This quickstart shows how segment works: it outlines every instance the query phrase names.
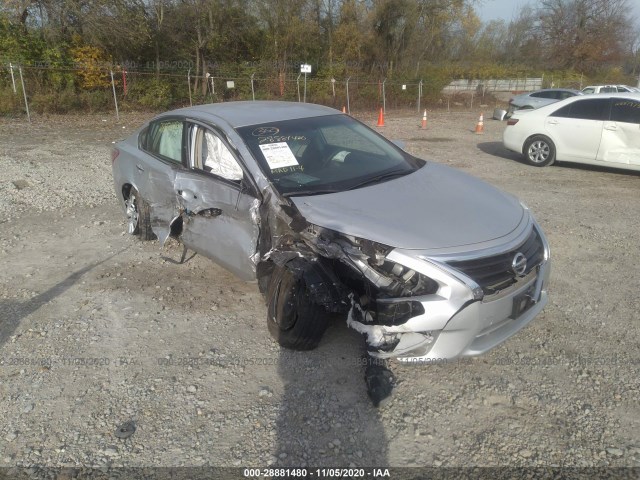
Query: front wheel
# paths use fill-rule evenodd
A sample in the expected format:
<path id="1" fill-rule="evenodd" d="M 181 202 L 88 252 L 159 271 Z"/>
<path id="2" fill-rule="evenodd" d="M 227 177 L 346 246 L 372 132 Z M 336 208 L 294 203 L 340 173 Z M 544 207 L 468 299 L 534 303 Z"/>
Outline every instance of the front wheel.
<path id="1" fill-rule="evenodd" d="M 329 323 L 329 314 L 325 308 L 315 303 L 311 297 L 309 287 L 302 275 L 297 275 L 286 266 L 275 266 L 271 275 L 266 293 L 267 301 L 267 319 L 268 329 L 272 337 L 283 347 L 295 350 L 310 350 L 317 347 Z"/>
<path id="2" fill-rule="evenodd" d="M 542 167 L 554 164 L 556 152 L 555 146 L 551 140 L 544 136 L 539 135 L 528 139 L 524 146 L 523 153 L 528 164 L 538 167 Z"/>

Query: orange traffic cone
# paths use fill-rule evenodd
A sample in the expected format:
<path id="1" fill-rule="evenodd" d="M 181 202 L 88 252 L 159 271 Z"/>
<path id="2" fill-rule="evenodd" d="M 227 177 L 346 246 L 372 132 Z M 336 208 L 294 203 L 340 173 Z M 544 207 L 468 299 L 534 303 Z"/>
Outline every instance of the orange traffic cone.
<path id="1" fill-rule="evenodd" d="M 475 134 L 483 134 L 484 132 L 484 126 L 483 117 L 483 113 L 481 113 L 477 124 L 475 128 Z"/>
<path id="2" fill-rule="evenodd" d="M 346 106 L 343 106 L 342 111 L 342 113 L 347 113 L 346 110 Z"/>
<path id="3" fill-rule="evenodd" d="M 427 112 L 425 108 L 421 124 L 421 128 L 424 129 L 426 129 L 427 125 Z"/>
<path id="4" fill-rule="evenodd" d="M 380 108 L 378 119 L 377 127 L 383 127 L 385 126 L 384 121 L 384 113 L 382 108 Z"/>

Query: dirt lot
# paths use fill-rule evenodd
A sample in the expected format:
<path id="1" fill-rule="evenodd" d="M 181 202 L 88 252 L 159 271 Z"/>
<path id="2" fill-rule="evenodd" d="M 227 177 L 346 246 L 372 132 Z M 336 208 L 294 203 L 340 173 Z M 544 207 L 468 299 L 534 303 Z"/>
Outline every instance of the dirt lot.
<path id="1" fill-rule="evenodd" d="M 532 209 L 550 241 L 554 261 L 549 306 L 528 328 L 484 357 L 447 365 L 413 367 L 391 364 L 399 382 L 393 401 L 376 411 L 367 399 L 360 360 L 361 338 L 343 324 L 334 324 L 317 350 L 307 353 L 282 351 L 266 332 L 265 307 L 256 285 L 243 283 L 208 260 L 197 256 L 181 266 L 179 246 L 162 249 L 157 242 L 142 243 L 124 234 L 124 220 L 112 192 L 109 152 L 111 142 L 127 135 L 148 116 L 127 114 L 119 124 L 109 116 L 40 118 L 32 126 L 18 120 L 0 120 L 0 466 L 361 466 L 640 466 L 640 324 L 639 320 L 640 224 L 640 176 L 632 173 L 567 165 L 539 169 L 527 166 L 501 147 L 502 122 L 485 119 L 485 135 L 473 134 L 478 112 L 452 113 L 433 111 L 426 130 L 419 129 L 420 115 L 387 113 L 384 135 L 406 141 L 410 153 L 466 171 L 520 197 Z M 115 438 L 116 427 L 132 419 L 138 428 L 129 439 Z M 363 120 L 375 125 L 373 114 Z"/>

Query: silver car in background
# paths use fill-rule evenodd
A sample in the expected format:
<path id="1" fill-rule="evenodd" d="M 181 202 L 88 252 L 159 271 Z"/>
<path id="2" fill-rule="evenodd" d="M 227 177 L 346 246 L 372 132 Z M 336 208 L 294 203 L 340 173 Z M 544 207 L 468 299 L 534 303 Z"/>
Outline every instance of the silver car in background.
<path id="1" fill-rule="evenodd" d="M 521 94 L 514 97 L 509 101 L 509 106 L 506 117 L 508 118 L 517 110 L 535 109 L 564 99 L 583 94 L 580 90 L 556 88 L 554 89 L 545 89 Z"/>
<path id="2" fill-rule="evenodd" d="M 583 94 L 589 94 L 612 93 L 640 93 L 640 89 L 636 87 L 633 87 L 625 85 L 597 85 L 593 86 L 589 86 L 585 87 L 581 90 Z"/>
<path id="3" fill-rule="evenodd" d="M 112 155 L 115 190 L 128 220 L 128 232 L 163 243 L 171 236 L 244 279 L 257 281 L 267 303 L 267 329 L 285 348 L 310 349 L 317 346 L 331 318 L 339 315 L 366 338 L 369 354 L 376 358 L 396 357 L 403 361 L 421 363 L 444 362 L 462 356 L 477 356 L 500 344 L 529 323 L 546 306 L 551 254 L 544 234 L 527 207 L 512 196 L 457 170 L 416 158 L 355 119 L 336 110 L 312 104 L 280 102 L 233 102 L 179 109 L 160 115 L 115 147 Z"/>

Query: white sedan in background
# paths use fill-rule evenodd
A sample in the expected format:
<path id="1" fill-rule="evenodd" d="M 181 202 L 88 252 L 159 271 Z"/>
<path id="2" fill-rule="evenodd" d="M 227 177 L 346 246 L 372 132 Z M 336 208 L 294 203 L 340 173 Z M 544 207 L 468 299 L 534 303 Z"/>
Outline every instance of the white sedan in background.
<path id="1" fill-rule="evenodd" d="M 534 110 L 516 111 L 509 121 L 503 135 L 503 144 L 509 150 L 523 154 L 526 161 L 531 165 L 540 167 L 553 164 L 557 160 L 635 170 L 640 170 L 640 93 L 608 93 L 591 96 L 576 96 Z"/>

